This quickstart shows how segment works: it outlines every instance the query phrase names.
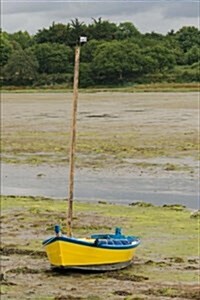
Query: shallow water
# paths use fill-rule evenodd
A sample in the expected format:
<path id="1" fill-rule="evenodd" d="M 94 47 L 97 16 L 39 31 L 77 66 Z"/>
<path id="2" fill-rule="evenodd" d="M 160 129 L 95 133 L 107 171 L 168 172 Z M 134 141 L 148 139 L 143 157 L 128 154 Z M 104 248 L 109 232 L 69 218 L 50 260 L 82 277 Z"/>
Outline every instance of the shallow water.
<path id="1" fill-rule="evenodd" d="M 93 201 L 103 200 L 109 202 L 121 204 L 129 204 L 136 201 L 143 201 L 151 203 L 155 205 L 172 204 L 181 204 L 193 209 L 199 208 L 198 180 L 193 177 L 174 176 L 170 177 L 156 177 L 144 175 L 142 176 L 137 176 L 133 174 L 127 173 L 121 175 L 113 172 L 84 170 L 77 170 L 75 175 L 75 196 L 76 200 Z M 41 196 L 55 198 L 66 198 L 68 190 L 68 169 L 62 166 L 56 167 L 50 167 L 46 165 L 42 166 L 37 166 L 2 164 L 1 169 L 1 195 L 8 195 L 33 196 Z"/>

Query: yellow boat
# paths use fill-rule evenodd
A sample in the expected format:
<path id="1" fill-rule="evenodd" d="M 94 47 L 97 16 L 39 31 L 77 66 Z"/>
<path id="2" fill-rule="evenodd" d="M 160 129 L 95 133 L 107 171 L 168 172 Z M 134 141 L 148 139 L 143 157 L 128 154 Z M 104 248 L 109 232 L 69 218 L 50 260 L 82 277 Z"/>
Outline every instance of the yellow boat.
<path id="1" fill-rule="evenodd" d="M 55 226 L 55 231 L 56 235 L 44 241 L 43 244 L 50 262 L 53 267 L 59 267 L 98 270 L 110 270 L 123 268 L 129 265 L 132 261 L 137 246 L 139 245 L 140 241 L 137 237 L 131 236 L 125 236 L 121 234 L 121 228 L 116 228 L 115 234 L 104 234 L 92 235 L 89 239 L 85 238 L 74 238 L 72 235 L 72 216 L 73 204 L 74 170 L 75 143 L 76 133 L 76 118 L 77 110 L 78 88 L 79 67 L 80 47 L 81 43 L 86 41 L 86 37 L 80 37 L 80 44 L 76 47 L 75 54 L 74 90 L 71 131 L 71 138 L 69 166 L 70 171 L 69 174 L 68 220 L 67 225 L 67 236 L 63 236 L 58 225 Z"/>
<path id="2" fill-rule="evenodd" d="M 130 236 L 125 236 L 121 234 L 120 228 L 116 228 L 115 234 L 104 234 L 92 235 L 91 238 L 77 238 L 62 236 L 60 232 L 59 226 L 55 226 L 56 236 L 48 239 L 43 242 L 48 258 L 50 262 L 53 267 L 66 268 L 72 268 L 96 270 L 108 270 L 121 269 L 128 266 L 132 262 L 135 252 L 136 247 L 140 244 L 140 240 L 136 237 Z"/>

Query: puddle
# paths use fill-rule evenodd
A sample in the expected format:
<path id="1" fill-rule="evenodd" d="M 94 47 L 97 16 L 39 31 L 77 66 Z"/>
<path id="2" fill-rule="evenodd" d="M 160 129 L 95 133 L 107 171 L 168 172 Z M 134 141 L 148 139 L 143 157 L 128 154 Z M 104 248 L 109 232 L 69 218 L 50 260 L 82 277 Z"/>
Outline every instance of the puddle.
<path id="1" fill-rule="evenodd" d="M 124 172 L 124 174 L 116 174 L 113 172 L 85 170 L 76 170 L 75 179 L 75 197 L 77 200 L 90 201 L 95 201 L 104 200 L 108 202 L 122 204 L 129 204 L 135 201 L 144 201 L 155 205 L 174 204 L 180 204 L 192 209 L 198 209 L 199 205 L 198 184 L 198 180 L 194 178 L 181 176 L 165 177 L 135 176 L 132 174 Z M 68 194 L 68 169 L 62 166 L 52 167 L 46 165 L 40 166 L 2 164 L 1 169 L 1 195 L 39 196 L 57 198 L 66 198 Z"/>

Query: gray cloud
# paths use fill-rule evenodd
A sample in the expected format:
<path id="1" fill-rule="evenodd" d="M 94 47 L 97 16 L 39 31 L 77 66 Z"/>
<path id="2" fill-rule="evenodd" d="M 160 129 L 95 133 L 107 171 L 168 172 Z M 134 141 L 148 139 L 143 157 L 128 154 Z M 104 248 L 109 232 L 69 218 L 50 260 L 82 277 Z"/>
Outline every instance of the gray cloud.
<path id="1" fill-rule="evenodd" d="M 105 1 L 99 0 L 75 0 L 71 1 L 65 0 L 41 0 L 43 1 L 35 0 L 18 0 L 14 1 L 10 0 L 4 0 L 3 5 L 3 13 L 6 14 L 31 13 L 44 12 L 55 12 L 66 13 L 67 16 L 70 12 L 74 12 L 82 14 L 82 8 L 88 8 L 85 12 L 87 18 L 88 13 L 91 12 L 94 14 L 98 12 L 101 13 L 112 15 L 116 13 L 124 12 L 130 12 L 130 10 L 134 10 L 134 13 L 145 11 L 156 5 L 156 2 L 151 2 L 151 0 L 137 0 L 137 2 L 129 0 L 130 1 L 122 0 Z"/>
<path id="2" fill-rule="evenodd" d="M 137 26 L 139 30 L 146 31 L 153 31 L 166 32 L 173 28 L 176 30 L 182 26 L 190 24 L 198 26 L 198 8 L 199 2 L 191 0 L 190 1 L 180 0 L 171 0 L 166 1 L 162 0 L 158 1 L 146 0 L 123 0 L 109 1 L 95 0 L 75 0 L 73 1 L 63 0 L 3 0 L 2 5 L 2 19 L 1 24 L 4 30 L 11 32 L 19 30 L 26 30 L 32 33 L 36 32 L 39 29 L 51 25 L 53 21 L 58 22 L 66 23 L 77 17 L 82 21 L 87 23 L 90 22 L 92 17 L 96 18 L 101 17 L 117 23 L 127 21 L 131 21 Z"/>
<path id="3" fill-rule="evenodd" d="M 163 10 L 163 16 L 166 18 L 177 18 L 184 17 L 186 18 L 199 17 L 200 2 L 194 1 L 195 2 L 189 1 L 185 2 L 181 1 L 178 2 L 168 3 L 167 6 L 165 2 L 165 7 Z M 180 3 L 181 2 L 183 3 Z"/>

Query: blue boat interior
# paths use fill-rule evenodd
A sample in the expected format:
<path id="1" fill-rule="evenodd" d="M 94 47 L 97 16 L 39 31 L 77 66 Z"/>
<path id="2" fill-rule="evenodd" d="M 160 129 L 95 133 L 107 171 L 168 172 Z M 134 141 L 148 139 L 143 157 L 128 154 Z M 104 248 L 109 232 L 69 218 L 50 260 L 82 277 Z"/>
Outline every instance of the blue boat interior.
<path id="1" fill-rule="evenodd" d="M 95 244 L 100 246 L 107 245 L 130 245 L 133 241 L 137 241 L 139 240 L 138 237 L 132 236 L 126 236 L 121 234 L 121 228 L 118 228 L 118 226 L 115 230 L 115 234 L 97 234 L 91 235 L 91 238 L 96 239 L 95 242 Z"/>
<path id="2" fill-rule="evenodd" d="M 120 248 L 126 248 L 133 247 L 132 242 L 136 241 L 137 246 L 140 242 L 140 241 L 138 237 L 132 236 L 126 236 L 121 234 L 121 228 L 116 228 L 115 230 L 115 234 L 97 234 L 91 235 L 91 239 L 95 240 L 92 243 L 88 241 L 82 241 L 79 239 L 74 238 L 70 238 L 61 234 L 60 226 L 56 224 L 55 229 L 56 237 L 53 237 L 48 239 L 43 242 L 43 245 L 46 245 L 58 240 L 72 242 L 80 244 L 93 246 L 98 247 Z"/>

